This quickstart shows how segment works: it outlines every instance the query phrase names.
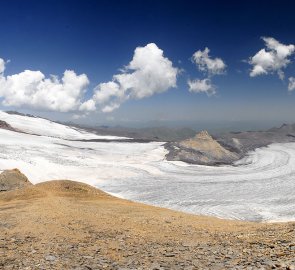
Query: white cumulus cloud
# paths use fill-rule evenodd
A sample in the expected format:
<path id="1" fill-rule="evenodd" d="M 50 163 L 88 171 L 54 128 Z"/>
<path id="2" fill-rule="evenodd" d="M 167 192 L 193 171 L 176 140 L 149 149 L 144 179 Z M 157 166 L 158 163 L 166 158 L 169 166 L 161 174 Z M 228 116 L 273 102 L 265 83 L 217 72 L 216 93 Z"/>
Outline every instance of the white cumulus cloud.
<path id="1" fill-rule="evenodd" d="M 193 55 L 192 58 L 193 63 L 195 63 L 199 71 L 203 72 L 208 77 L 203 79 L 188 80 L 187 83 L 189 87 L 189 91 L 193 93 L 205 93 L 209 96 L 216 94 L 216 86 L 212 82 L 211 78 L 217 75 L 226 74 L 226 65 L 224 61 L 220 58 L 211 58 L 209 54 L 210 50 L 206 47 L 203 51 L 201 50 L 196 51 Z"/>
<path id="2" fill-rule="evenodd" d="M 208 75 L 216 75 L 225 73 L 226 65 L 224 62 L 221 58 L 214 58 L 212 59 L 209 55 L 210 50 L 206 47 L 203 51 L 199 50 L 194 53 L 192 59 L 193 61 L 197 66 L 199 70 L 208 73 Z"/>
<path id="3" fill-rule="evenodd" d="M 79 110 L 82 111 L 95 111 L 96 109 L 95 103 L 94 101 L 90 99 L 90 100 L 84 102 L 79 106 Z"/>
<path id="4" fill-rule="evenodd" d="M 129 64 L 124 68 L 120 74 L 114 75 L 111 81 L 98 84 L 94 90 L 94 94 L 91 100 L 104 112 L 110 112 L 120 107 L 123 102 L 129 99 L 140 99 L 149 97 L 155 94 L 164 92 L 171 88 L 176 87 L 178 69 L 174 67 L 171 61 L 163 55 L 163 51 L 154 43 L 150 43 L 143 47 L 137 47 L 134 52 L 133 58 Z"/>
<path id="5" fill-rule="evenodd" d="M 295 77 L 290 77 L 289 79 L 288 90 L 291 91 L 295 90 Z"/>
<path id="6" fill-rule="evenodd" d="M 252 64 L 252 69 L 249 76 L 254 77 L 260 75 L 272 73 L 276 72 L 280 79 L 284 80 L 284 74 L 283 69 L 287 67 L 292 61 L 288 58 L 295 52 L 295 47 L 293 44 L 287 45 L 281 43 L 275 39 L 271 37 L 262 37 L 262 39 L 265 43 L 266 48 L 264 48 L 259 51 L 252 57 L 248 61 L 251 66 Z"/>
<path id="7" fill-rule="evenodd" d="M 216 88 L 212 83 L 210 79 L 206 78 L 207 79 L 199 80 L 201 79 L 193 80 L 188 80 L 189 90 L 190 92 L 197 93 L 205 93 L 210 96 L 210 95 L 214 95 L 216 92 Z"/>
<path id="8" fill-rule="evenodd" d="M 0 59 L 0 77 L 2 75 L 5 69 L 5 62 L 1 57 Z"/>
<path id="9" fill-rule="evenodd" d="M 137 47 L 134 52 L 133 58 L 129 64 L 118 74 L 114 75 L 112 80 L 108 82 L 98 84 L 93 91 L 93 95 L 90 99 L 85 100 L 84 95 L 89 82 L 86 74 L 77 75 L 73 70 L 66 70 L 61 78 L 53 75 L 47 77 L 40 71 L 26 70 L 17 74 L 6 76 L 4 74 L 5 66 L 6 62 L 0 57 L 0 97 L 2 105 L 16 107 L 24 107 L 63 112 L 79 111 L 84 112 L 94 111 L 98 108 L 103 112 L 110 112 L 120 107 L 123 102 L 129 99 L 140 99 L 152 96 L 157 93 L 161 93 L 166 91 L 170 88 L 176 87 L 177 75 L 179 71 L 168 58 L 164 57 L 162 50 L 158 48 L 156 44 L 151 43 L 143 47 Z"/>
<path id="10" fill-rule="evenodd" d="M 89 83 L 87 76 L 85 74 L 77 75 L 74 71 L 70 70 L 65 71 L 62 78 L 60 79 L 56 76 L 52 76 L 48 78 L 40 71 L 36 71 L 26 70 L 20 73 L 7 76 L 3 75 L 4 68 L 1 60 L 0 62 L 0 70 L 2 66 L 2 75 L 0 75 L 0 96 L 3 105 L 8 106 L 20 107 L 22 106 L 31 108 L 65 112 L 76 110 L 78 109 L 81 103 L 81 99 Z"/>

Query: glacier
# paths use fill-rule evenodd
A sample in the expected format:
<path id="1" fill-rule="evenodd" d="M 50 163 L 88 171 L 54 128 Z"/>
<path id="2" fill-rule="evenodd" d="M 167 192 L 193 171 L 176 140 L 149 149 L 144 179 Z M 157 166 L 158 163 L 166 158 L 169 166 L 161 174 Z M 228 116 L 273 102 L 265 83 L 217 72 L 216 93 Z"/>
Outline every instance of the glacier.
<path id="1" fill-rule="evenodd" d="M 0 120 L 6 121 L 14 128 L 24 131 L 23 133 L 0 129 L 0 170 L 19 168 L 34 184 L 45 181 L 60 179 L 68 179 L 87 183 L 116 196 L 126 199 L 194 214 L 215 216 L 221 218 L 264 222 L 295 221 L 295 143 L 272 144 L 267 147 L 257 149 L 233 165 L 213 167 L 187 164 L 182 162 L 173 162 L 165 160 L 166 151 L 162 142 L 143 143 L 119 141 L 125 137 L 107 136 L 102 136 L 66 126 L 40 118 L 8 114 L 0 111 Z M 98 139 L 111 140 L 108 142 L 100 142 L 86 141 L 92 139 Z"/>

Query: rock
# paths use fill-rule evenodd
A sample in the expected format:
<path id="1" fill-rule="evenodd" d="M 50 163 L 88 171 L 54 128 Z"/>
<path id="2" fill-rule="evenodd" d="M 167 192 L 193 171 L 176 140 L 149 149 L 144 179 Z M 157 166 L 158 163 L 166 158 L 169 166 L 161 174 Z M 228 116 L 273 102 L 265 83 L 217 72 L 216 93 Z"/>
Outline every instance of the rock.
<path id="1" fill-rule="evenodd" d="M 175 257 L 175 254 L 173 253 L 165 253 L 164 256 L 167 257 Z"/>
<path id="2" fill-rule="evenodd" d="M 193 260 L 192 263 L 193 266 L 198 267 L 200 264 L 198 260 Z"/>
<path id="3" fill-rule="evenodd" d="M 0 192 L 7 191 L 15 190 L 17 189 L 21 189 L 28 186 L 33 185 L 29 182 L 28 178 L 17 169 L 12 169 L 14 170 L 7 170 L 3 171 L 0 175 Z"/>
<path id="4" fill-rule="evenodd" d="M 12 127 L 6 122 L 2 120 L 0 120 L 0 128 L 3 129 L 14 131 L 17 131 Z"/>
<path id="5" fill-rule="evenodd" d="M 45 260 L 48 261 L 52 262 L 56 260 L 56 257 L 52 255 L 47 255 L 46 257 L 45 255 Z"/>
<path id="6" fill-rule="evenodd" d="M 161 268 L 160 264 L 156 263 L 153 263 L 150 267 L 150 269 L 155 270 L 160 270 Z"/>
<path id="7" fill-rule="evenodd" d="M 88 259 L 93 259 L 93 257 L 91 256 L 83 256 L 83 258 Z"/>

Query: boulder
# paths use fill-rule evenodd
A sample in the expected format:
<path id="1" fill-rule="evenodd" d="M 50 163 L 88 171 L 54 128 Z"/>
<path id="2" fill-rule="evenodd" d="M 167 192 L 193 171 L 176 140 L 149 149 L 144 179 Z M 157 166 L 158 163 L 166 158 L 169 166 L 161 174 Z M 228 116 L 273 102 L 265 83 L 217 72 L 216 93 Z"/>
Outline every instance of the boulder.
<path id="1" fill-rule="evenodd" d="M 21 189 L 28 186 L 33 185 L 29 182 L 28 178 L 17 169 L 13 169 L 11 170 L 7 170 L 3 171 L 0 175 L 0 192 L 10 191 L 12 190 Z"/>

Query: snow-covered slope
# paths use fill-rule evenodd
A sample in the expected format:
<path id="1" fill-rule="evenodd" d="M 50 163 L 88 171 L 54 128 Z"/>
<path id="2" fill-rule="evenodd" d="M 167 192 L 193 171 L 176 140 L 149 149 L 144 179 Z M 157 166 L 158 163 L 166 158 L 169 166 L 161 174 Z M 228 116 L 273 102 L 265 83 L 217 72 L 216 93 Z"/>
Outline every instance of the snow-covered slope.
<path id="1" fill-rule="evenodd" d="M 62 179 L 69 179 L 84 182 L 95 186 L 99 181 L 104 180 L 129 177 L 134 176 L 140 176 L 135 172 L 143 170 L 153 174 L 157 172 L 157 168 L 150 164 L 160 161 L 165 154 L 165 150 L 159 147 L 161 143 L 131 143 L 71 141 L 57 138 L 42 136 L 37 136 L 0 129 L 0 170 L 17 168 L 27 176 L 32 183 L 38 183 L 44 181 Z"/>
<path id="2" fill-rule="evenodd" d="M 9 114 L 5 112 L 0 111 L 0 120 L 5 121 L 14 128 L 23 132 L 38 135 L 52 137 L 67 139 L 72 140 L 78 140 L 101 139 L 105 139 L 109 140 L 116 139 L 116 140 L 121 139 L 127 139 L 123 137 L 109 136 L 101 136 L 81 130 L 53 122 L 49 120 L 43 118 L 24 116 L 23 115 Z"/>

